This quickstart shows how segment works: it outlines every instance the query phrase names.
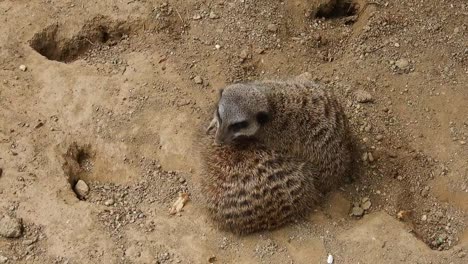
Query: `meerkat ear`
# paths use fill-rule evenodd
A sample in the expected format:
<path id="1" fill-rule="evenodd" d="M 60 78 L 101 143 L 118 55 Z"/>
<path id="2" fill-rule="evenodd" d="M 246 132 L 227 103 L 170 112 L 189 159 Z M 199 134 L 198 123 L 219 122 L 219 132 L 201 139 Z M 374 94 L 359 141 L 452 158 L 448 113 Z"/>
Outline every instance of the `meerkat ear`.
<path id="1" fill-rule="evenodd" d="M 257 121 L 260 125 L 264 125 L 266 123 L 270 120 L 270 114 L 267 112 L 262 111 L 258 113 L 257 113 L 256 117 Z"/>

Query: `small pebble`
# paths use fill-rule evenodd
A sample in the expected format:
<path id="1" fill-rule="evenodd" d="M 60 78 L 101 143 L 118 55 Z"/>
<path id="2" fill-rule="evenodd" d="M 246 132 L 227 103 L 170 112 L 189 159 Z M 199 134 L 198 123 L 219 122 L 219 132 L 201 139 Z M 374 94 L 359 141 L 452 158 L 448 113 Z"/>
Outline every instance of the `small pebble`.
<path id="1" fill-rule="evenodd" d="M 256 48 L 255 51 L 256 53 L 261 54 L 265 53 L 265 49 L 260 47 L 258 48 Z"/>
<path id="2" fill-rule="evenodd" d="M 11 238 L 19 238 L 22 234 L 23 228 L 22 221 L 21 219 L 13 218 L 7 215 L 4 215 L 0 220 L 0 237 Z"/>
<path id="3" fill-rule="evenodd" d="M 379 141 L 381 141 L 383 139 L 383 135 L 379 134 L 376 136 L 376 140 Z"/>
<path id="4" fill-rule="evenodd" d="M 114 204 L 114 200 L 112 199 L 107 199 L 104 203 L 104 205 L 108 206 L 112 206 Z"/>
<path id="5" fill-rule="evenodd" d="M 219 17 L 217 14 L 212 11 L 211 11 L 209 15 L 209 18 L 212 19 L 218 19 Z"/>
<path id="6" fill-rule="evenodd" d="M 23 65 L 21 65 L 20 64 L 19 69 L 24 72 L 27 70 L 27 66 Z"/>
<path id="7" fill-rule="evenodd" d="M 361 158 L 364 162 L 368 160 L 368 154 L 369 153 L 365 152 L 363 153 Z"/>
<path id="8" fill-rule="evenodd" d="M 422 221 L 427 221 L 427 215 L 422 215 L 421 220 Z"/>
<path id="9" fill-rule="evenodd" d="M 404 69 L 408 68 L 409 64 L 409 61 L 406 59 L 400 59 L 396 61 L 395 64 L 398 68 L 403 69 Z"/>
<path id="10" fill-rule="evenodd" d="M 218 51 L 221 47 L 219 44 L 216 44 L 215 47 Z"/>
<path id="11" fill-rule="evenodd" d="M 368 152 L 368 156 L 367 154 L 369 162 L 373 162 L 374 160 L 374 158 L 371 152 Z"/>
<path id="12" fill-rule="evenodd" d="M 7 257 L 0 255 L 0 264 L 2 264 L 7 263 L 8 259 Z"/>
<path id="13" fill-rule="evenodd" d="M 38 121 L 34 128 L 37 129 L 43 126 L 45 124 L 40 120 L 38 120 Z"/>
<path id="14" fill-rule="evenodd" d="M 334 260 L 333 256 L 330 254 L 329 254 L 327 258 L 327 264 L 333 264 Z"/>
<path id="15" fill-rule="evenodd" d="M 273 24 L 269 24 L 267 27 L 267 30 L 274 33 L 275 31 L 276 33 L 278 29 L 277 25 L 272 23 Z"/>
<path id="16" fill-rule="evenodd" d="M 366 103 L 373 102 L 373 98 L 371 94 L 368 92 L 364 90 L 358 90 L 354 92 L 354 96 L 356 101 L 360 103 Z"/>
<path id="17" fill-rule="evenodd" d="M 87 184 L 82 180 L 80 180 L 75 184 L 74 189 L 75 192 L 78 197 L 78 198 L 82 199 L 86 197 L 87 196 L 89 192 L 89 188 Z"/>
<path id="18" fill-rule="evenodd" d="M 194 79 L 193 79 L 196 84 L 202 84 L 203 83 L 203 79 L 199 76 L 195 76 Z"/>
<path id="19" fill-rule="evenodd" d="M 200 20 L 202 18 L 200 14 L 196 14 L 192 17 L 193 19 L 194 20 Z"/>
<path id="20" fill-rule="evenodd" d="M 360 207 L 354 206 L 356 207 L 353 207 L 352 211 L 352 215 L 355 216 L 362 216 L 364 213 L 364 209 Z"/>
<path id="21" fill-rule="evenodd" d="M 362 204 L 362 209 L 367 210 L 369 210 L 371 206 L 372 205 L 370 200 L 368 200 Z"/>
<path id="22" fill-rule="evenodd" d="M 239 57 L 243 60 L 242 61 L 246 60 L 249 56 L 249 52 L 248 49 L 243 49 L 245 50 L 242 50 L 240 54 L 239 53 Z"/>

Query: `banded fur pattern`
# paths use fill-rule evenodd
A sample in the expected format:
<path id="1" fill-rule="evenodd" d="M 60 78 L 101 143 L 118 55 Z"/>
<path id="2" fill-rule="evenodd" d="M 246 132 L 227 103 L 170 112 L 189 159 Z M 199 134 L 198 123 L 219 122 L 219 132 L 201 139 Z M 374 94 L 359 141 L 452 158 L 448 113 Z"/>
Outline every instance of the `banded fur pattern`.
<path id="1" fill-rule="evenodd" d="M 205 157 L 205 176 L 202 180 L 202 190 L 212 218 L 220 227 L 234 232 L 243 234 L 263 230 L 273 229 L 307 213 L 314 206 L 318 193 L 314 187 L 314 181 L 317 176 L 309 163 L 285 156 L 275 152 L 267 150 L 258 144 L 250 144 L 241 146 L 211 146 Z"/>
<path id="2" fill-rule="evenodd" d="M 262 127 L 256 136 L 267 148 L 278 151 L 286 151 L 291 155 L 310 161 L 318 168 L 320 176 L 317 181 L 317 188 L 323 192 L 327 192 L 340 183 L 350 172 L 352 165 L 350 133 L 347 118 L 344 113 L 342 106 L 332 91 L 326 90 L 321 86 L 313 82 L 302 81 L 282 82 L 269 81 L 256 84 L 261 87 L 268 100 L 271 116 L 271 122 Z"/>

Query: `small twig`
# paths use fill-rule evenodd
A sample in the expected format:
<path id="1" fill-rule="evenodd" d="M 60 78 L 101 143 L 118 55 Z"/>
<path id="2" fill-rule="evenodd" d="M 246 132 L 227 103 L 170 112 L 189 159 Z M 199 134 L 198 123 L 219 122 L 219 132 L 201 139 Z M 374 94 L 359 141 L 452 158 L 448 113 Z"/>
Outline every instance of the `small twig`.
<path id="1" fill-rule="evenodd" d="M 94 46 L 95 44 L 87 38 L 83 38 L 92 45 Z"/>
<path id="2" fill-rule="evenodd" d="M 386 46 L 384 45 L 381 46 L 376 48 L 368 52 L 368 53 L 372 53 L 381 49 Z"/>
<path id="3" fill-rule="evenodd" d="M 179 12 L 176 8 L 174 8 L 176 12 L 178 15 L 178 16 L 183 24 L 185 24 L 185 22 Z"/>

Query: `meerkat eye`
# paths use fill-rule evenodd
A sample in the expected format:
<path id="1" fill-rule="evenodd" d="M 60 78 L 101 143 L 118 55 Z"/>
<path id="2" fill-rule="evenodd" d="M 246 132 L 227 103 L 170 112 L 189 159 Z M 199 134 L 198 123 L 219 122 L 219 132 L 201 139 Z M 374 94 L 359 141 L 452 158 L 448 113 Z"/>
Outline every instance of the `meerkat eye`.
<path id="1" fill-rule="evenodd" d="M 268 122 L 270 118 L 269 114 L 265 112 L 259 112 L 256 117 L 257 121 L 260 125 L 262 125 Z"/>
<path id="2" fill-rule="evenodd" d="M 238 122 L 230 125 L 229 128 L 231 130 L 234 132 L 236 132 L 240 131 L 240 130 L 245 128 L 248 127 L 249 123 L 246 121 L 240 121 L 242 122 Z"/>

